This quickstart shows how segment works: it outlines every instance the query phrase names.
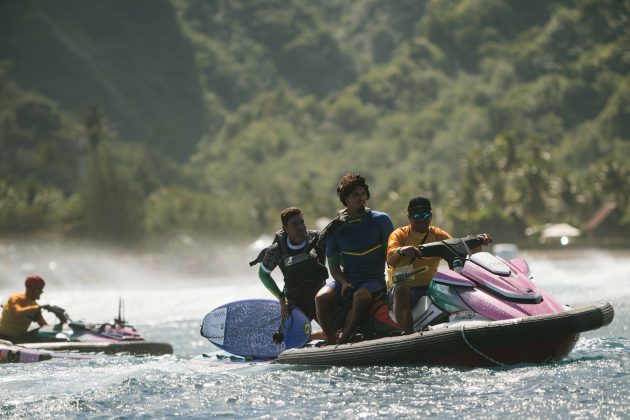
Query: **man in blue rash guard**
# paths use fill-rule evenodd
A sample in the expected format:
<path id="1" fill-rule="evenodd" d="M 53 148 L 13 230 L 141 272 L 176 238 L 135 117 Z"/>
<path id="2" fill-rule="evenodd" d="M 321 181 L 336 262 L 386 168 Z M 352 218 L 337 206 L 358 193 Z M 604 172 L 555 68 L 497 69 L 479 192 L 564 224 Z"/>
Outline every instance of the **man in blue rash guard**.
<path id="1" fill-rule="evenodd" d="M 369 189 L 364 177 L 357 173 L 350 173 L 343 176 L 337 189 L 337 194 L 345 209 L 341 212 L 345 220 L 344 226 L 329 238 L 327 244 L 327 255 L 330 274 L 334 278 L 328 280 L 316 296 L 316 307 L 318 320 L 330 344 L 346 343 L 365 319 L 373 298 L 372 293 L 385 288 L 385 264 L 388 237 L 393 230 L 393 223 L 387 214 L 366 208 L 366 202 L 370 198 Z M 343 299 L 352 299 L 352 305 L 341 336 L 337 339 L 334 321 L 336 310 Z"/>

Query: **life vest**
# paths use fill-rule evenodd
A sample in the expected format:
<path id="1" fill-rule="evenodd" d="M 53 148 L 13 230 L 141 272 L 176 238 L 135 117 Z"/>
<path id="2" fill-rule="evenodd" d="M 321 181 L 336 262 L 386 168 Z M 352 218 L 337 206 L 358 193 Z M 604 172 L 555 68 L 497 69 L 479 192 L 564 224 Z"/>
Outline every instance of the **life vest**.
<path id="1" fill-rule="evenodd" d="M 286 235 L 283 230 L 276 233 L 276 238 L 281 254 L 281 261 L 279 266 L 284 276 L 285 292 L 288 298 L 297 301 L 302 300 L 300 298 L 312 300 L 316 292 L 324 285 L 324 281 L 328 278 L 328 271 L 324 265 L 325 255 L 318 255 L 315 246 L 315 242 L 307 244 L 303 249 L 297 250 L 288 249 Z"/>

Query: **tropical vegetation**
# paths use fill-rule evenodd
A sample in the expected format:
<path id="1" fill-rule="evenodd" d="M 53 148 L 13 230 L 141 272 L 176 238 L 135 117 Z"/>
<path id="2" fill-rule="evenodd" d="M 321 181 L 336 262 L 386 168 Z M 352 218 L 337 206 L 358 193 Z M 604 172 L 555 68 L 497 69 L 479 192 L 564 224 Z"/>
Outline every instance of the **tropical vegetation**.
<path id="1" fill-rule="evenodd" d="M 341 206 L 334 193 L 340 175 L 351 171 L 365 174 L 370 185 L 372 207 L 388 212 L 397 224 L 404 224 L 407 199 L 420 193 L 431 198 L 435 210 L 434 223 L 455 234 L 487 231 L 500 241 L 524 242 L 525 228 L 563 221 L 581 227 L 608 202 L 615 207 L 588 240 L 603 244 L 629 244 L 630 225 L 630 0 L 469 0 L 417 1 L 266 0 L 70 2 L 62 7 L 58 2 L 28 1 L 0 3 L 0 233 L 5 236 L 43 234 L 135 243 L 184 234 L 193 236 L 228 235 L 237 240 L 277 230 L 280 210 L 293 204 L 304 209 L 309 226 L 319 217 L 332 217 Z"/>

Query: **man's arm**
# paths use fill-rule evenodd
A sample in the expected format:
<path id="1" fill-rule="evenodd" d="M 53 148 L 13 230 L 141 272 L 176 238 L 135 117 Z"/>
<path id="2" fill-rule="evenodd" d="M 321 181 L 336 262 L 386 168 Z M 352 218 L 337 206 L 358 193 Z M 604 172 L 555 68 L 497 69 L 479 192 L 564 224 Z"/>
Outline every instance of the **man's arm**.
<path id="1" fill-rule="evenodd" d="M 350 290 L 355 287 L 348 281 L 346 276 L 341 267 L 341 256 L 338 254 L 336 254 L 328 257 L 329 269 L 331 275 L 335 281 L 341 285 L 341 296 L 345 298 L 348 296 L 346 290 Z"/>
<path id="2" fill-rule="evenodd" d="M 319 232 L 319 238 L 317 241 L 316 246 L 321 249 L 326 249 L 327 243 L 331 236 L 340 230 L 347 222 L 348 213 L 341 213 L 336 216 L 332 221 Z"/>
<path id="3" fill-rule="evenodd" d="M 387 246 L 388 240 L 394 229 L 393 223 L 390 217 L 385 213 L 384 212 L 383 217 L 381 224 L 381 236 L 385 249 Z"/>
<path id="4" fill-rule="evenodd" d="M 40 311 L 40 307 L 38 304 L 30 305 L 23 305 L 18 301 L 14 301 L 12 305 L 12 311 L 17 315 L 21 317 L 30 317 L 36 315 Z"/>
<path id="5" fill-rule="evenodd" d="M 37 322 L 40 327 L 47 325 L 49 324 L 46 321 L 43 317 L 40 310 L 37 316 L 37 319 L 34 321 Z"/>
<path id="6" fill-rule="evenodd" d="M 485 233 L 482 233 L 474 236 L 482 241 L 482 245 L 479 246 L 470 250 L 472 254 L 482 251 L 484 246 L 485 246 L 489 245 L 492 241 L 492 239 L 489 234 Z"/>
<path id="7" fill-rule="evenodd" d="M 41 313 L 41 309 L 40 305 L 36 304 L 32 305 L 22 305 L 19 300 L 16 300 L 12 302 L 11 301 L 10 306 L 12 310 L 17 316 L 25 318 L 31 318 L 33 321 L 38 323 L 40 327 L 43 326 L 48 325 Z"/>
<path id="8" fill-rule="evenodd" d="M 282 319 L 287 319 L 288 315 L 288 301 L 284 293 L 280 291 L 280 290 L 273 278 L 271 276 L 270 272 L 265 267 L 263 263 L 259 269 L 259 277 L 262 282 L 269 291 L 279 300 L 280 304 L 280 311 Z"/>
<path id="9" fill-rule="evenodd" d="M 267 248 L 259 268 L 258 275 L 260 280 L 271 293 L 280 301 L 284 301 L 284 295 L 281 291 L 273 278 L 272 279 L 271 273 L 278 265 L 281 259 L 279 248 L 277 243 L 274 243 Z"/>
<path id="10" fill-rule="evenodd" d="M 341 268 L 340 261 L 340 255 L 336 254 L 328 257 L 328 264 L 330 273 L 334 280 L 341 284 L 343 287 L 343 284 L 348 283 L 347 279 L 344 272 Z"/>
<path id="11" fill-rule="evenodd" d="M 342 260 L 341 257 L 341 252 L 335 239 L 333 237 L 328 240 L 327 244 L 326 253 L 328 261 L 328 265 L 330 274 L 335 281 L 342 286 L 341 292 L 342 296 L 345 296 L 345 290 L 353 287 L 348 281 L 346 276 L 341 267 Z"/>
<path id="12" fill-rule="evenodd" d="M 265 287 L 280 301 L 284 300 L 284 295 L 279 288 L 277 284 L 269 272 L 266 271 L 262 265 L 259 268 L 258 274 L 259 278 Z"/>
<path id="13" fill-rule="evenodd" d="M 399 252 L 399 249 L 402 245 L 400 241 L 399 235 L 397 233 L 398 229 L 390 234 L 388 241 L 386 256 L 387 264 L 394 267 L 399 263 L 402 257 Z"/>
<path id="14" fill-rule="evenodd" d="M 411 263 L 414 258 L 420 258 L 421 256 L 419 249 L 415 246 L 405 245 L 406 241 L 406 235 L 405 237 L 403 231 L 400 227 L 390 234 L 387 249 L 387 262 L 389 266 L 394 267 L 402 264 L 405 265 Z M 410 257 L 411 259 L 403 263 L 404 257 Z"/>

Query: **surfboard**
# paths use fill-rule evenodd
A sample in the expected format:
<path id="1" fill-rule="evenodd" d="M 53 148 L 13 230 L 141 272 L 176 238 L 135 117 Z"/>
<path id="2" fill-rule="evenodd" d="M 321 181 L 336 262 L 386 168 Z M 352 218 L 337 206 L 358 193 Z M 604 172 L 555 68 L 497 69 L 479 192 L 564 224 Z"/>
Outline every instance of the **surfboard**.
<path id="1" fill-rule="evenodd" d="M 230 353 L 238 356 L 262 359 L 274 359 L 283 351 L 290 348 L 298 348 L 304 346 L 309 339 L 311 330 L 309 318 L 297 307 L 291 306 L 289 317 L 283 321 L 280 315 L 280 303 L 275 300 L 251 299 L 231 302 L 214 309 L 204 317 L 201 327 L 201 334 L 217 347 Z M 282 333 L 284 339 L 279 344 L 273 341 L 273 337 L 276 332 Z"/>

